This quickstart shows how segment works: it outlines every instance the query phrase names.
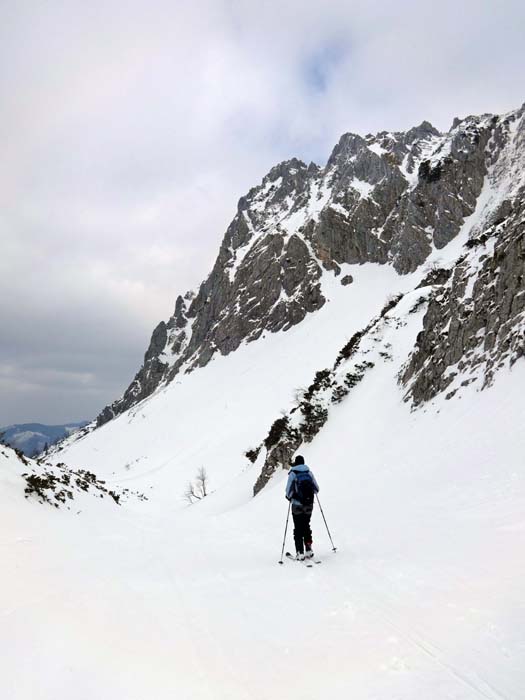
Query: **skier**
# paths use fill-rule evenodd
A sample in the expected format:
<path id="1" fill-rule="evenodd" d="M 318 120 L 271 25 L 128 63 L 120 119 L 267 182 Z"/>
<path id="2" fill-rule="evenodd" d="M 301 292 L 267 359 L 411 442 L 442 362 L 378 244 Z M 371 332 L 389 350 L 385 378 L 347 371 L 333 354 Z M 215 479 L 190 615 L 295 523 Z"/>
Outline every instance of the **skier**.
<path id="1" fill-rule="evenodd" d="M 313 557 L 312 544 L 312 534 L 310 526 L 310 521 L 313 509 L 315 494 L 319 492 L 319 487 L 312 473 L 301 455 L 297 455 L 291 466 L 286 488 L 286 498 L 291 502 L 294 525 L 294 536 L 296 551 L 296 559 L 301 560 Z"/>

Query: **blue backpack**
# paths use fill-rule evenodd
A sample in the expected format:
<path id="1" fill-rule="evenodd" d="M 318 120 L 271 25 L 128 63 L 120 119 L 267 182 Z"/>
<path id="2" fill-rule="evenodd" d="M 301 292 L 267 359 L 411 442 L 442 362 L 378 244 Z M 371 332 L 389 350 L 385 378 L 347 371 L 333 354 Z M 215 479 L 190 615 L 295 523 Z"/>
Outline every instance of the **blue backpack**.
<path id="1" fill-rule="evenodd" d="M 310 471 L 298 471 L 292 470 L 295 476 L 295 491 L 294 496 L 303 506 L 311 506 L 314 502 L 314 497 L 316 492 L 313 480 Z"/>

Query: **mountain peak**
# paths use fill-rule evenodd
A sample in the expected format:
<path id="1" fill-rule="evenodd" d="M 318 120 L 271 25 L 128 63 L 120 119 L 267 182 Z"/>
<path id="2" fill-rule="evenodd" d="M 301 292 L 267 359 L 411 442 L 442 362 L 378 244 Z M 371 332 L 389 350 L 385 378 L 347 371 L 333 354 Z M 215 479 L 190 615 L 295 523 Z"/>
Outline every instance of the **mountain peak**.
<path id="1" fill-rule="evenodd" d="M 435 250 L 443 248 L 458 235 L 466 221 L 474 212 L 488 172 L 496 179 L 503 177 L 494 163 L 512 163 L 514 144 L 508 120 L 487 115 L 459 120 L 449 134 L 442 134 L 427 120 L 405 132 L 382 131 L 365 137 L 349 132 L 341 136 L 324 169 L 293 157 L 274 166 L 257 186 L 240 199 L 236 215 L 227 229 L 213 270 L 192 298 L 178 296 L 172 318 L 156 327 L 142 367 L 123 397 L 101 414 L 99 424 L 147 396 L 161 384 L 171 381 L 176 375 L 206 365 L 216 353 L 231 354 L 241 343 L 257 341 L 265 332 L 284 331 L 323 307 L 327 300 L 324 280 L 339 275 L 343 266 L 368 263 L 389 264 L 400 274 L 413 273 Z"/>

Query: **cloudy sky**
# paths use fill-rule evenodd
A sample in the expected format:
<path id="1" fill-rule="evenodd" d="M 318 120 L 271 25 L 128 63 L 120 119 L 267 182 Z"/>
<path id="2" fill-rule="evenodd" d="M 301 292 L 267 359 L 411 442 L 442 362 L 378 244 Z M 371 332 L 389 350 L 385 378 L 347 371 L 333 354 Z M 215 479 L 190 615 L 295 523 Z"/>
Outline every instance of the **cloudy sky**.
<path id="1" fill-rule="evenodd" d="M 121 393 L 140 365 L 154 325 L 171 314 L 176 295 L 196 286 L 208 273 L 238 199 L 278 161 L 294 156 L 323 163 L 343 131 L 366 133 L 386 129 L 404 130 L 426 118 L 445 131 L 456 115 L 509 111 L 525 101 L 525 7 L 521 0 L 463 2 L 296 0 L 17 0 L 0 6 L 0 425 L 37 420 L 51 424 L 92 417 Z"/>

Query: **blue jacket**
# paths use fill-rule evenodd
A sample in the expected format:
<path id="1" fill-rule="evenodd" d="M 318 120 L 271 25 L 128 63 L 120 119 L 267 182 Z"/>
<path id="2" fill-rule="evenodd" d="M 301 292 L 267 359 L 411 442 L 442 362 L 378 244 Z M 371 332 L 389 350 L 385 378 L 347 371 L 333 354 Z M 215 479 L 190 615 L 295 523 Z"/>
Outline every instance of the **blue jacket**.
<path id="1" fill-rule="evenodd" d="M 302 507 L 302 503 L 294 498 L 296 477 L 294 472 L 305 472 L 309 471 L 313 481 L 315 491 L 319 493 L 319 487 L 313 474 L 309 469 L 308 465 L 298 465 L 291 468 L 289 474 L 285 494 L 287 499 L 292 502 L 292 506 L 300 508 Z"/>

